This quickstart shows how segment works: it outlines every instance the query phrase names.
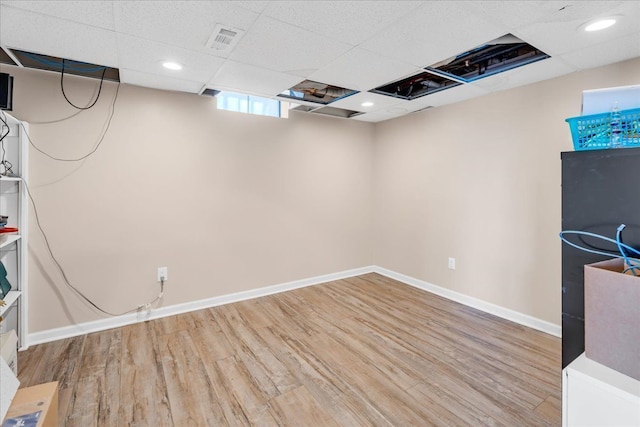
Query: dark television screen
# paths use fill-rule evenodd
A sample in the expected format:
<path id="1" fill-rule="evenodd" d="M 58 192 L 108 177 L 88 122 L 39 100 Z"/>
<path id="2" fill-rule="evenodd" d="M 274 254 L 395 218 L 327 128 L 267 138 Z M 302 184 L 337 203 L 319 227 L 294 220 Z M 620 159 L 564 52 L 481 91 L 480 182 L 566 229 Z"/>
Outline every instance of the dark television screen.
<path id="1" fill-rule="evenodd" d="M 13 77 L 8 74 L 4 73 L 0 73 L 0 109 L 5 110 L 12 110 L 13 81 Z"/>

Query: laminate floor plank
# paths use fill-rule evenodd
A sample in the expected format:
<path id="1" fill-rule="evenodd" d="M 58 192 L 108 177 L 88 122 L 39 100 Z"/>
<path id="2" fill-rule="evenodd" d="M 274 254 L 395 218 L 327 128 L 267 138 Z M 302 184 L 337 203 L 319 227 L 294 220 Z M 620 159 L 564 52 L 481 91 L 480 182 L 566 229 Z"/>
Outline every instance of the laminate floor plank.
<path id="1" fill-rule="evenodd" d="M 261 305 L 260 300 L 254 299 L 255 300 L 242 301 L 235 304 L 245 323 L 252 325 L 252 327 L 257 329 L 273 325 L 273 320 Z"/>
<path id="2" fill-rule="evenodd" d="M 532 370 L 528 365 L 512 366 L 506 364 L 501 360 L 505 352 L 499 348 L 489 351 L 487 347 L 491 348 L 491 343 L 482 337 L 471 334 L 466 330 L 466 325 L 459 322 L 455 324 L 437 323 L 438 327 L 431 328 L 425 333 L 423 327 L 412 327 L 410 331 L 413 338 L 418 341 L 425 340 L 429 346 L 434 346 L 439 348 L 454 360 L 470 359 L 471 364 L 477 367 L 476 374 L 481 367 L 488 378 L 494 378 L 496 370 L 502 374 L 511 376 L 509 383 L 514 385 L 509 389 L 510 395 L 529 405 L 533 408 L 543 401 L 549 394 L 549 384 L 539 381 L 535 375 L 527 375 L 526 370 Z M 373 301 L 370 293 L 364 291 L 361 298 L 365 301 L 370 300 L 368 306 L 377 306 L 376 318 L 379 324 L 386 323 L 390 326 L 390 330 L 397 330 L 399 325 L 406 324 L 420 319 L 381 301 Z M 344 286 L 334 290 L 337 294 L 352 298 L 357 295 L 352 286 Z M 355 278 L 353 282 L 358 283 L 359 279 Z M 366 316 L 367 311 L 360 314 Z"/>
<path id="3" fill-rule="evenodd" d="M 221 330 L 215 319 L 214 312 L 212 308 L 209 308 L 182 314 L 184 316 L 189 316 L 192 320 L 190 321 L 195 328 L 204 328 L 216 331 L 217 332 L 221 332 Z"/>
<path id="4" fill-rule="evenodd" d="M 196 321 L 195 316 L 191 313 L 183 313 L 185 314 L 159 318 L 150 323 L 154 326 L 154 331 L 157 336 L 174 333 L 179 331 L 190 330 L 196 328 L 198 324 Z"/>
<path id="5" fill-rule="evenodd" d="M 24 387 L 32 385 L 32 379 L 38 370 L 38 365 L 42 362 L 44 354 L 46 353 L 51 345 L 51 343 L 48 343 L 30 347 L 26 350 L 18 353 L 18 377 L 20 378 L 21 384 Z"/>
<path id="6" fill-rule="evenodd" d="M 252 425 L 263 426 L 276 426 L 279 424 L 274 417 L 264 393 L 253 379 L 244 363 L 234 356 L 228 358 L 215 361 L 223 375 L 224 386 L 228 391 L 239 403 L 246 418 Z"/>
<path id="7" fill-rule="evenodd" d="M 119 414 L 119 425 L 128 426 L 173 426 L 171 411 L 157 340 L 154 334 L 154 322 L 146 322 L 125 326 L 122 331 L 122 361 Z"/>
<path id="8" fill-rule="evenodd" d="M 65 426 L 304 426 L 559 426 L 561 421 L 561 345 L 559 339 L 373 273 L 141 323 L 92 334 L 34 346 L 18 355 L 20 387 L 60 380 L 59 418 Z"/>
<path id="9" fill-rule="evenodd" d="M 68 413 L 62 425 L 70 427 L 96 427 L 98 424 L 98 414 L 100 410 L 99 404 L 100 400 L 96 399 L 96 396 L 102 395 L 104 391 L 101 383 L 102 378 L 97 376 L 91 376 L 89 377 L 79 378 L 72 397 Z"/>
<path id="10" fill-rule="evenodd" d="M 550 396 L 536 408 L 534 412 L 542 418 L 546 420 L 549 424 L 553 425 L 555 421 L 561 418 L 562 414 L 562 399 L 554 396 Z"/>
<path id="11" fill-rule="evenodd" d="M 367 398 L 372 406 L 376 408 L 386 419 L 391 420 L 400 425 L 413 426 L 417 425 L 440 426 L 444 427 L 452 425 L 452 421 L 448 416 L 453 414 L 436 413 L 430 408 L 417 401 L 406 391 L 392 382 L 390 378 L 376 365 L 372 365 L 362 360 L 327 336 L 314 336 L 306 340 L 311 349 L 316 353 L 323 349 L 323 358 L 328 365 L 333 366 L 337 374 L 346 380 L 356 393 Z"/>
<path id="12" fill-rule="evenodd" d="M 340 425 L 313 397 L 304 386 L 300 386 L 270 400 L 270 404 L 278 418 L 279 422 L 284 426 L 299 427 L 311 427 L 315 426 L 332 427 L 339 427 Z M 299 415 L 304 413 L 304 418 Z"/>
<path id="13" fill-rule="evenodd" d="M 235 357 L 235 352 L 232 348 L 230 342 L 229 347 L 222 351 L 210 351 L 218 346 L 220 342 L 229 342 L 223 332 L 211 331 L 211 334 L 204 334 L 205 331 L 200 328 L 191 332 L 196 348 L 196 353 L 192 356 L 200 359 L 208 377 L 210 386 L 215 395 L 215 401 L 219 404 L 224 416 L 224 422 L 219 425 L 236 426 L 250 426 L 251 424 L 245 413 L 241 404 L 230 391 L 231 391 L 226 385 L 226 373 L 220 367 L 217 362 L 228 358 Z M 228 354 L 222 358 L 226 350 Z"/>
<path id="14" fill-rule="evenodd" d="M 110 330 L 86 335 L 82 360 L 78 369 L 78 380 L 70 401 L 64 426 L 97 426 L 104 427 L 117 425 L 120 394 L 120 374 L 122 349 L 121 344 L 121 329 L 112 329 Z"/>
<path id="15" fill-rule="evenodd" d="M 30 385 L 34 385 L 54 381 L 59 381 L 59 402 L 58 406 L 59 418 L 64 420 L 68 411 L 77 382 L 82 352 L 85 340 L 85 336 L 81 336 L 57 341 L 45 344 L 47 348 L 38 362 L 38 366 L 30 381 Z M 22 388 L 27 384 L 21 384 Z"/>
<path id="16" fill-rule="evenodd" d="M 111 361 L 110 354 L 115 354 L 119 363 L 121 350 L 121 329 L 111 329 L 109 330 L 90 334 L 86 336 L 80 365 L 79 366 L 79 374 L 80 378 L 85 378 L 91 376 L 104 374 L 108 363 Z"/>
<path id="17" fill-rule="evenodd" d="M 237 350 L 234 345 L 231 344 L 224 333 L 210 328 L 197 328 L 189 332 L 192 337 L 195 344 L 198 348 L 201 355 L 206 355 L 208 360 L 213 361 L 226 358 L 235 355 Z"/>
<path id="18" fill-rule="evenodd" d="M 265 338 L 278 353 L 283 363 L 290 368 L 313 397 L 339 421 L 342 426 L 362 426 L 369 425 L 389 427 L 393 425 L 372 405 L 368 402 L 367 398 L 354 392 L 352 386 L 339 375 L 332 366 L 322 359 L 303 343 L 285 334 L 281 334 L 277 329 L 267 328 L 262 331 Z"/>
<path id="19" fill-rule="evenodd" d="M 172 334 L 166 334 L 158 338 L 159 349 L 161 356 L 168 398 L 170 403 L 172 420 L 175 426 L 184 426 L 199 425 L 218 426 L 224 423 L 224 415 L 218 402 L 215 392 L 211 386 L 207 372 L 200 358 L 194 357 L 197 353 L 197 349 L 188 331 L 180 331 Z"/>

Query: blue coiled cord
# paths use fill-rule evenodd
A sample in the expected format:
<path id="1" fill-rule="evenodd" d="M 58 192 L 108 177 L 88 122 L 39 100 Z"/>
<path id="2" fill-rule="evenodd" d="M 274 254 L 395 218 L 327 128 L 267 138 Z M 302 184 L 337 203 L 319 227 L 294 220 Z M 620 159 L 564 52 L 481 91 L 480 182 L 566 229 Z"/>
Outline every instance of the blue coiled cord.
<path id="1" fill-rule="evenodd" d="M 622 223 L 617 229 L 615 240 L 601 235 L 585 231 L 571 230 L 566 230 L 559 233 L 559 236 L 563 242 L 573 247 L 586 252 L 604 256 L 623 259 L 626 267 L 623 271 L 623 273 L 630 272 L 635 276 L 637 276 L 637 271 L 640 271 L 640 260 L 628 256 L 628 254 L 634 254 L 640 257 L 640 251 L 622 242 L 622 232 L 626 226 Z M 564 236 L 569 234 L 592 237 L 616 244 L 616 245 L 620 253 L 608 252 L 587 248 L 571 242 Z"/>

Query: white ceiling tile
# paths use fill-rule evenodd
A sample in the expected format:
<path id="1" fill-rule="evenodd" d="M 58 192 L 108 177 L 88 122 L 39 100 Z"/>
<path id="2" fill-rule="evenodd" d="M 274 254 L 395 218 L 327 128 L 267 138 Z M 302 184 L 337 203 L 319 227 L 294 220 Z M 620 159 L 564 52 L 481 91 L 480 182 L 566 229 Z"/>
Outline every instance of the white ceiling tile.
<path id="1" fill-rule="evenodd" d="M 360 47 L 385 56 L 394 58 L 420 67 L 424 67 L 451 57 L 480 45 L 503 35 L 508 32 L 506 27 L 491 23 L 468 8 L 469 2 L 461 1 L 441 1 L 426 3 L 365 42 Z"/>
<path id="2" fill-rule="evenodd" d="M 561 55 L 560 58 L 567 63 L 579 69 L 586 69 L 633 58 L 640 57 L 640 32 L 617 39 L 581 49 Z M 640 69 L 637 74 L 640 76 Z"/>
<path id="3" fill-rule="evenodd" d="M 585 69 L 640 56 L 640 1 L 582 1 L 578 0 L 526 1 L 370 1 L 191 1 L 184 0 L 142 1 L 120 0 L 64 1 L 0 0 L 0 44 L 7 47 L 119 68 L 124 83 L 197 93 L 205 86 L 272 97 L 306 78 L 361 91 L 356 96 L 339 101 L 334 106 L 362 111 L 361 102 L 369 90 L 416 73 L 422 68 L 478 46 L 509 32 L 549 54 L 553 58 L 410 101 L 379 96 L 373 111 L 355 118 L 364 121 L 380 121 L 432 105 L 439 106 L 565 74 L 580 69 Z M 206 44 L 217 24 L 247 30 L 230 53 L 207 48 Z M 616 14 L 620 18 L 617 25 L 605 31 L 586 34 L 579 27 L 593 18 Z M 177 73 L 160 68 L 160 61 L 172 59 L 183 64 L 185 69 Z"/>
<path id="4" fill-rule="evenodd" d="M 227 60 L 212 79 L 208 82 L 207 86 L 214 89 L 234 89 L 238 92 L 256 94 L 267 96 L 274 96 L 286 90 L 300 82 L 300 77 L 292 75 L 269 70 L 264 68 L 254 66 L 235 62 Z"/>
<path id="5" fill-rule="evenodd" d="M 249 0 L 245 1 L 241 0 L 236 0 L 238 1 L 234 1 L 234 5 L 244 8 L 259 14 L 263 12 L 266 8 L 273 1 L 267 1 Z"/>
<path id="6" fill-rule="evenodd" d="M 385 105 L 384 108 L 361 115 L 353 117 L 353 119 L 371 122 L 378 122 L 403 116 L 427 108 L 423 105 L 411 101 L 394 99 L 389 97 L 390 99 L 394 100 L 394 103 L 390 105 Z M 361 109 L 363 112 L 365 109 Z"/>
<path id="7" fill-rule="evenodd" d="M 199 93 L 202 88 L 202 83 L 184 80 L 153 74 L 141 72 L 134 70 L 124 69 L 120 69 L 120 79 L 122 83 L 158 89 L 176 91 L 181 91 L 189 93 Z"/>
<path id="8" fill-rule="evenodd" d="M 369 90 L 382 85 L 406 75 L 414 74 L 423 70 L 413 65 L 394 59 L 388 58 L 360 48 L 354 48 L 319 70 L 310 75 L 309 79 L 333 85 L 361 91 Z"/>
<path id="9" fill-rule="evenodd" d="M 11 1 L 3 0 L 0 4 L 58 18 L 110 30 L 114 30 L 114 19 L 112 1 L 85 1 L 69 0 L 61 1 L 57 0 L 35 1 L 21 0 L 17 1 L 13 0 Z"/>
<path id="10" fill-rule="evenodd" d="M 399 99 L 388 96 L 367 92 L 361 92 L 355 94 L 331 103 L 330 106 L 333 107 L 365 112 L 369 111 L 370 112 L 383 110 L 396 104 L 398 104 Z M 364 102 L 372 102 L 375 104 L 370 107 L 364 107 L 360 104 Z"/>
<path id="11" fill-rule="evenodd" d="M 3 46 L 31 52 L 45 54 L 100 65 L 104 65 L 113 67 L 117 66 L 117 45 L 115 32 L 95 27 L 11 7 L 2 6 L 0 17 L 0 40 Z"/>
<path id="12" fill-rule="evenodd" d="M 217 23 L 241 29 L 246 30 L 252 25 L 258 14 L 248 9 L 236 6 L 233 2 L 225 1 L 118 1 L 114 3 L 116 19 L 116 27 L 118 31 L 139 37 L 162 42 L 172 45 L 203 52 L 207 51 L 206 44 L 213 32 Z M 218 50 L 210 50 L 210 54 L 219 54 Z"/>
<path id="13" fill-rule="evenodd" d="M 490 91 L 497 91 L 509 89 L 570 73 L 577 69 L 568 65 L 558 58 L 548 58 L 543 60 L 488 77 L 476 80 L 470 84 L 474 86 Z"/>
<path id="14" fill-rule="evenodd" d="M 311 70 L 316 70 L 332 61 L 350 49 L 350 45 L 331 39 L 267 17 L 260 17 L 255 23 L 249 32 L 242 38 L 229 58 L 236 61 L 264 67 L 273 70 L 307 77 Z"/>
<path id="15" fill-rule="evenodd" d="M 419 105 L 435 107 L 454 103 L 480 96 L 487 94 L 489 91 L 482 88 L 467 84 L 463 84 L 449 89 L 444 90 L 412 100 L 411 102 Z"/>
<path id="16" fill-rule="evenodd" d="M 539 21 L 515 30 L 513 34 L 548 54 L 552 56 L 573 51 L 620 38 L 637 32 L 640 19 L 640 1 L 586 1 L 584 2 L 575 2 L 571 7 L 571 13 L 561 20 L 545 21 Z M 605 30 L 587 33 L 582 29 L 583 25 L 597 17 L 611 16 L 612 15 L 620 15 L 617 24 Z M 616 49 L 624 50 L 627 46 L 621 45 Z"/>
<path id="17" fill-rule="evenodd" d="M 394 22 L 409 13 L 423 2 L 419 1 L 276 1 L 270 3 L 264 15 L 349 44 L 356 45 L 367 39 Z"/>
<path id="18" fill-rule="evenodd" d="M 385 112 L 399 115 L 403 115 L 425 109 L 425 105 L 412 101 L 404 100 L 400 100 L 399 102 L 389 107 L 385 108 Z"/>
<path id="19" fill-rule="evenodd" d="M 405 114 L 398 114 L 390 112 L 382 111 L 373 112 L 360 115 L 350 118 L 350 120 L 356 120 L 366 122 L 376 123 L 395 118 Z"/>
<path id="20" fill-rule="evenodd" d="M 549 22 L 566 19 L 566 15 L 573 15 L 575 9 L 574 5 L 580 1 L 570 0 L 555 0 L 533 1 L 527 0 L 511 1 L 497 0 L 487 1 L 477 0 L 469 3 L 468 7 L 475 12 L 489 21 L 502 25 L 509 29 L 514 29 L 537 22 Z"/>
<path id="21" fill-rule="evenodd" d="M 224 62 L 222 58 L 204 54 L 161 43 L 122 34 L 118 34 L 118 43 L 120 55 L 119 66 L 130 70 L 136 70 L 146 73 L 162 75 L 168 78 L 173 77 L 184 80 L 199 81 L 203 85 L 214 75 Z M 167 70 L 161 65 L 165 61 L 173 61 L 182 65 L 184 69 L 177 71 Z"/>

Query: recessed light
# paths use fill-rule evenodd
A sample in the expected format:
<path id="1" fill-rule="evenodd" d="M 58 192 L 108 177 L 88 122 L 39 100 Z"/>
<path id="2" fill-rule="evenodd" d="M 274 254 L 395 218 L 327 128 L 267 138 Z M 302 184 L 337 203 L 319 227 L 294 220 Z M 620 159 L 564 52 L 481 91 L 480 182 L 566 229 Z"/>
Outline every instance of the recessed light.
<path id="1" fill-rule="evenodd" d="M 590 32 L 597 31 L 608 28 L 612 26 L 616 23 L 616 19 L 612 18 L 607 18 L 603 19 L 600 19 L 596 21 L 594 21 L 586 25 L 584 29 L 585 31 Z"/>
<path id="2" fill-rule="evenodd" d="M 361 103 L 361 106 L 364 107 L 370 107 L 374 105 L 374 103 L 369 101 Z"/>
<path id="3" fill-rule="evenodd" d="M 162 64 L 164 68 L 175 71 L 180 70 L 182 69 L 182 65 L 175 62 L 173 62 L 167 61 Z"/>

